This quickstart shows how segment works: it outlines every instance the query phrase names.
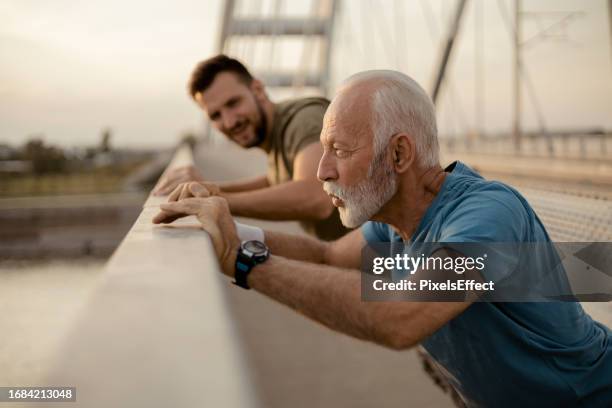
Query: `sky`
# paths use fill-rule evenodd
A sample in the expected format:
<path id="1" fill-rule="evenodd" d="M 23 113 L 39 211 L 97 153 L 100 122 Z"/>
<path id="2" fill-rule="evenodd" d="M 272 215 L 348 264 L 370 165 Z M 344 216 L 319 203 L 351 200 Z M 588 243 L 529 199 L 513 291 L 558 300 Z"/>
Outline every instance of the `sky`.
<path id="1" fill-rule="evenodd" d="M 102 129 L 109 127 L 113 130 L 113 145 L 125 147 L 164 147 L 173 145 L 185 131 L 202 131 L 204 117 L 187 95 L 186 82 L 195 63 L 214 54 L 218 35 L 222 2 L 217 0 L 136 1 L 0 0 L 0 143 L 22 144 L 32 136 L 42 137 L 47 142 L 68 147 L 98 144 Z M 532 42 L 522 53 L 548 128 L 579 127 L 604 127 L 612 130 L 612 65 L 607 0 L 524 0 L 523 35 L 526 39 L 572 10 L 580 12 L 565 29 L 566 40 L 552 39 Z M 453 9 L 453 1 L 352 0 L 342 2 L 337 19 L 332 60 L 332 80 L 335 85 L 351 73 L 374 68 L 398 69 L 410 74 L 429 91 L 435 70 L 441 39 Z M 512 118 L 512 51 L 510 37 L 500 13 L 500 4 L 511 10 L 509 1 L 475 0 L 468 3 L 457 47 L 449 68 L 450 83 L 444 89 L 438 107 L 440 133 L 460 133 L 479 128 L 492 132 L 509 130 Z M 285 65 L 303 54 L 294 43 L 289 42 L 267 64 Z M 478 10 L 483 16 L 480 59 L 475 59 L 475 15 Z M 525 95 L 523 121 L 525 128 L 534 128 L 538 123 L 529 99 Z M 282 5 L 282 11 L 293 15 L 309 8 L 305 0 L 299 0 Z M 270 7 L 271 1 L 252 0 L 241 7 Z M 476 82 L 475 60 L 483 67 Z M 561 14 L 533 16 L 538 11 L 556 12 Z M 476 115 L 476 105 L 481 107 L 481 116 Z"/>

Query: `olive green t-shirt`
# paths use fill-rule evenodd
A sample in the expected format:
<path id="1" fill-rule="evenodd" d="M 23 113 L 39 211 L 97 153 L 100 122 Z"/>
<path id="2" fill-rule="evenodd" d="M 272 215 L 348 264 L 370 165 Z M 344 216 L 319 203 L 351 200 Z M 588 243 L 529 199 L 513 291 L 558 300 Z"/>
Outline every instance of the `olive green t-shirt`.
<path id="1" fill-rule="evenodd" d="M 270 138 L 270 148 L 267 161 L 268 167 L 267 177 L 271 185 L 281 184 L 292 180 L 294 173 L 294 162 L 296 157 L 301 150 L 312 143 L 319 143 L 324 114 L 329 104 L 328 99 L 316 97 L 309 97 L 289 100 L 276 104 Z M 331 240 L 338 238 L 350 231 L 341 225 L 337 207 L 331 216 L 325 220 L 317 221 L 301 221 L 302 227 L 308 232 L 322 239 Z"/>

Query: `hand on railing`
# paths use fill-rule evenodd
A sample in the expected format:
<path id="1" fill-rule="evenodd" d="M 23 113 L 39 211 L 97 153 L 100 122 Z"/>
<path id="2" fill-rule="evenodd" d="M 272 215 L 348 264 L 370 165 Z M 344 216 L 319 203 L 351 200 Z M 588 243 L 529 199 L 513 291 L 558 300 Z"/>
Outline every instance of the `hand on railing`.
<path id="1" fill-rule="evenodd" d="M 177 188 L 182 183 L 193 181 L 204 181 L 204 178 L 197 168 L 191 164 L 186 166 L 177 167 L 168 171 L 167 174 L 164 174 L 157 184 L 153 191 L 153 195 L 158 196 L 167 195 Z"/>
<path id="2" fill-rule="evenodd" d="M 192 197 L 181 199 L 160 205 L 161 210 L 153 219 L 154 224 L 165 224 L 170 223 L 180 218 L 191 215 L 195 215 L 205 231 L 209 233 L 212 242 L 220 265 L 224 273 L 231 277 L 234 276 L 236 258 L 238 249 L 240 245 L 240 240 L 237 234 L 236 226 L 230 212 L 227 202 L 224 198 L 217 196 L 209 196 L 211 197 L 201 198 Z M 186 183 L 189 184 L 199 184 L 197 183 Z"/>
<path id="3" fill-rule="evenodd" d="M 178 185 L 168 197 L 168 202 L 171 202 L 193 197 L 198 198 L 203 198 L 211 196 L 220 196 L 221 194 L 220 188 L 216 184 L 209 182 L 186 182 Z"/>

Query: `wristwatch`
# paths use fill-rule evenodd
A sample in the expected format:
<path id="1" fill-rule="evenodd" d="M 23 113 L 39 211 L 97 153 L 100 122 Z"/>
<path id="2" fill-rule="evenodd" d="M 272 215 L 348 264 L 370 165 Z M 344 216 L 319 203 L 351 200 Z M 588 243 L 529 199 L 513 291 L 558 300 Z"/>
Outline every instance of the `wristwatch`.
<path id="1" fill-rule="evenodd" d="M 253 267 L 266 261 L 269 257 L 269 249 L 263 242 L 256 240 L 251 240 L 242 242 L 237 254 L 234 281 L 233 283 L 245 289 L 250 289 L 247 283 L 247 277 Z"/>

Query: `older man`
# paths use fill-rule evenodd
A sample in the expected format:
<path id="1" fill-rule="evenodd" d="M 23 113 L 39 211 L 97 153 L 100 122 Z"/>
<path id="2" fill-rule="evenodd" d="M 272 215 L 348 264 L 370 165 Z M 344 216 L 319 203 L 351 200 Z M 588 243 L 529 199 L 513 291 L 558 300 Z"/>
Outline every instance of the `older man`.
<path id="1" fill-rule="evenodd" d="M 409 77 L 393 71 L 370 71 L 353 76 L 341 87 L 325 116 L 321 139 L 324 151 L 319 164 L 318 174 L 346 226 L 356 227 L 365 222 L 361 229 L 331 243 L 273 232 L 265 232 L 265 242 L 251 241 L 241 243 L 225 200 L 220 197 L 200 198 L 210 195 L 203 186 L 196 183 L 184 186 L 180 200 L 164 204 L 153 222 L 165 223 L 188 214 L 196 215 L 212 239 L 222 270 L 241 286 L 254 289 L 337 331 L 399 350 L 422 344 L 469 406 L 612 406 L 612 335 L 609 329 L 591 320 L 578 303 L 566 302 L 530 303 L 454 302 L 366 302 L 361 299 L 360 250 L 368 242 L 403 242 L 408 245 L 421 242 L 518 242 L 549 241 L 545 229 L 526 201 L 514 190 L 500 183 L 485 180 L 464 164 L 456 162 L 444 170 L 439 165 L 434 107 L 424 91 Z"/>
<path id="2" fill-rule="evenodd" d="M 328 240 L 336 239 L 349 231 L 341 225 L 338 213 L 322 190 L 316 176 L 317 165 L 323 150 L 318 142 L 324 114 L 330 101 L 318 97 L 300 98 L 274 103 L 269 99 L 263 83 L 254 77 L 240 61 L 221 54 L 199 63 L 193 71 L 189 85 L 190 95 L 200 108 L 209 118 L 213 126 L 233 142 L 244 148 L 256 148 L 264 151 L 268 158 L 267 174 L 248 179 L 216 184 L 207 182 L 207 188 L 224 197 L 233 215 L 272 220 L 299 220 L 306 231 L 320 238 Z M 188 181 L 205 181 L 195 166 L 188 166 L 176 169 L 168 174 L 159 182 L 154 191 L 157 196 L 171 193 L 180 183 Z"/>

